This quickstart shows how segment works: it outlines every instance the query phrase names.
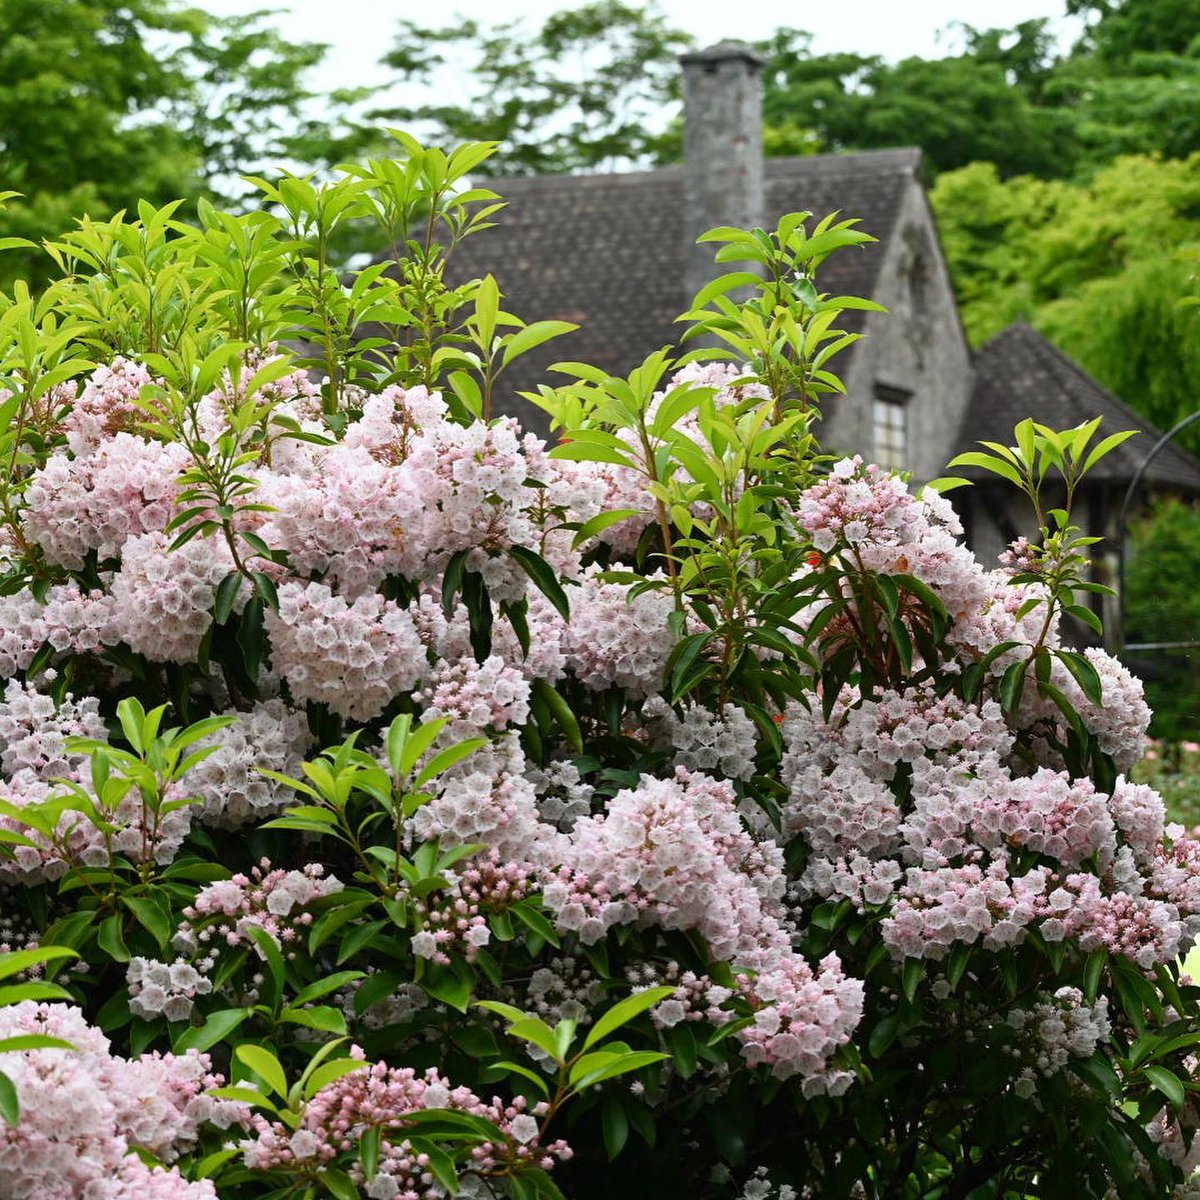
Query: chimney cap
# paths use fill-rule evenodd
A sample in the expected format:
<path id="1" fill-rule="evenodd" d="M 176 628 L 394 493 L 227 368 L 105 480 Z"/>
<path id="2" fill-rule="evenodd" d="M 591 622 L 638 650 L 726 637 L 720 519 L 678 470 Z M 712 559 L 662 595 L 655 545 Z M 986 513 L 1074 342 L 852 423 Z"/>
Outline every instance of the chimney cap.
<path id="1" fill-rule="evenodd" d="M 685 68 L 689 66 L 715 66 L 720 63 L 730 61 L 742 61 L 754 68 L 761 69 L 768 61 L 768 57 L 746 43 L 735 40 L 724 40 L 704 49 L 685 52 L 679 56 L 679 61 Z"/>

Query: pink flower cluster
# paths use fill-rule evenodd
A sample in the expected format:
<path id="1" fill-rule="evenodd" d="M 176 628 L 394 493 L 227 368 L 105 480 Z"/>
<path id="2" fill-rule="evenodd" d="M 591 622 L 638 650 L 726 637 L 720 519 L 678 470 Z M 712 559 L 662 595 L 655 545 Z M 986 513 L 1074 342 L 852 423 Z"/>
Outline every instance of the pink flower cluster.
<path id="1" fill-rule="evenodd" d="M 454 1087 L 432 1067 L 421 1075 L 411 1068 L 394 1068 L 378 1063 L 347 1074 L 322 1088 L 307 1104 L 298 1130 L 256 1115 L 253 1122 L 255 1136 L 240 1143 L 246 1165 L 253 1169 L 317 1169 L 335 1162 L 340 1155 L 354 1155 L 349 1173 L 372 1200 L 436 1200 L 446 1194 L 424 1156 L 405 1136 L 405 1119 L 426 1110 L 448 1110 L 466 1113 L 494 1124 L 497 1139 L 473 1144 L 465 1170 L 478 1175 L 513 1175 L 530 1166 L 546 1170 L 572 1154 L 565 1141 L 540 1144 L 539 1121 L 547 1106 L 543 1103 L 529 1108 L 522 1096 L 507 1105 L 498 1098 L 486 1103 L 467 1087 Z M 377 1175 L 366 1180 L 357 1152 L 363 1133 L 376 1128 L 383 1134 Z"/>
<path id="2" fill-rule="evenodd" d="M 134 1152 L 140 1148 L 168 1164 L 195 1145 L 202 1124 L 211 1123 L 223 1129 L 247 1116 L 243 1106 L 213 1099 L 206 1093 L 222 1080 L 211 1073 L 209 1058 L 194 1051 L 180 1057 L 152 1055 L 126 1060 L 110 1053 L 108 1040 L 73 1007 L 27 1001 L 0 1010 L 0 1037 L 43 1034 L 71 1042 L 74 1050 L 42 1049 L 4 1055 L 3 1069 L 15 1085 L 22 1113 L 18 1127 L 0 1124 L 0 1193 L 11 1200 L 216 1200 L 211 1182 L 188 1183 L 172 1167 L 148 1167 Z"/>
<path id="3" fill-rule="evenodd" d="M 506 421 L 464 427 L 450 420 L 439 395 L 390 387 L 374 397 L 355 391 L 362 415 L 335 436 L 323 422 L 318 389 L 299 371 L 266 385 L 260 394 L 315 441 L 297 440 L 280 421 L 269 422 L 246 473 L 257 486 L 249 498 L 268 511 L 241 511 L 235 521 L 285 556 L 287 562 L 264 567 L 279 583 L 280 609 L 267 615 L 271 667 L 283 678 L 293 703 L 320 702 L 352 721 L 368 721 L 425 680 L 439 658 L 454 665 L 471 653 L 461 610 L 447 621 L 428 598 L 406 607 L 381 597 L 378 589 L 397 577 L 432 586 L 454 553 L 468 552 L 467 569 L 483 574 L 494 603 L 528 601 L 531 647 L 526 655 L 505 619 L 496 623 L 494 652 L 505 668 L 554 682 L 569 667 L 590 687 L 622 686 L 645 696 L 655 692 L 674 638 L 665 620 L 672 606 L 663 596 L 646 595 L 628 604 L 626 589 L 581 572 L 569 527 L 602 512 L 606 488 L 590 465 L 550 459 L 542 442 Z M 21 516 L 24 534 L 50 562 L 77 572 L 94 554 L 101 572 L 86 594 L 74 583 L 53 586 L 44 606 L 25 593 L 0 599 L 0 676 L 22 671 L 46 641 L 59 653 L 90 653 L 122 644 L 156 662 L 192 663 L 209 629 L 217 585 L 235 566 L 223 536 L 195 538 L 172 552 L 166 526 L 175 514 L 179 475 L 193 465 L 185 445 L 147 437 L 138 395 L 153 380 L 141 364 L 122 359 L 94 371 L 65 415 L 68 446 L 53 452 L 29 481 Z M 248 374 L 271 361 L 271 352 L 250 355 L 236 389 L 228 378 L 189 416 L 195 435 L 211 443 L 229 432 L 229 413 L 242 399 Z M 514 546 L 537 547 L 569 581 L 576 620 L 568 627 L 507 552 Z M 736 370 L 711 367 L 693 370 L 701 384 L 725 389 L 732 404 L 742 393 L 728 388 Z M 519 689 L 513 696 L 504 725 L 525 720 Z"/>
<path id="4" fill-rule="evenodd" d="M 564 631 L 563 647 L 568 667 L 585 686 L 599 691 L 615 685 L 637 699 L 660 691 L 664 668 L 676 639 L 667 621 L 675 605 L 670 591 L 647 591 L 631 599 L 627 585 L 604 582 L 597 571 L 587 571 L 570 594 L 573 618 Z"/>
<path id="5" fill-rule="evenodd" d="M 271 639 L 273 666 L 286 681 L 294 700 L 323 702 L 334 712 L 351 719 L 366 720 L 379 715 L 395 696 L 412 690 L 427 673 L 428 664 L 410 613 L 377 593 L 362 595 L 351 602 L 331 591 L 325 584 L 289 582 L 279 588 L 279 612 L 267 612 L 266 627 Z"/>
<path id="6" fill-rule="evenodd" d="M 705 937 L 715 957 L 755 964 L 789 946 L 779 919 L 785 884 L 781 851 L 774 844 L 754 842 L 742 827 L 730 785 L 679 768 L 673 781 L 643 776 L 638 788 L 619 791 L 603 813 L 577 823 L 569 837 L 563 864 L 544 889 L 544 899 L 562 929 L 577 933 L 586 944 L 597 942 L 614 925 L 639 922 L 669 929 L 696 929 Z"/>
<path id="7" fill-rule="evenodd" d="M 469 861 L 452 875 L 448 889 L 413 897 L 412 904 L 419 930 L 411 939 L 414 955 L 441 963 L 449 963 L 451 953 L 461 953 L 467 962 L 473 962 L 481 948 L 490 942 L 491 934 L 488 918 L 491 914 L 501 913 L 527 896 L 534 887 L 531 867 L 512 862 L 502 862 L 497 851 L 493 850 Z"/>
<path id="8" fill-rule="evenodd" d="M 157 382 L 142 364 L 119 355 L 111 364 L 97 367 L 78 394 L 71 397 L 70 410 L 63 421 L 70 449 L 80 458 L 121 433 L 134 433 L 141 422 L 152 417 L 152 407 L 149 413 L 140 403 L 142 389 Z"/>
<path id="9" fill-rule="evenodd" d="M 183 909 L 184 918 L 174 941 L 176 949 L 189 954 L 201 953 L 197 965 L 207 973 L 221 948 L 256 947 L 249 931 L 253 928 L 262 929 L 279 944 L 286 957 L 290 947 L 314 918 L 308 906 L 322 897 L 341 891 L 344 885 L 334 876 L 326 876 L 324 866 L 318 863 L 310 864 L 301 871 L 274 869 L 266 859 L 248 875 L 240 874 L 200 889 L 192 904 Z"/>
<path id="10" fill-rule="evenodd" d="M 777 1079 L 801 1076 L 804 1095 L 842 1095 L 854 1081 L 854 1072 L 833 1068 L 829 1061 L 835 1050 L 847 1043 L 862 1017 L 864 996 L 861 982 L 846 976 L 836 955 L 831 954 L 822 959 L 815 972 L 800 956 L 784 957 L 743 984 L 743 990 L 756 1007 L 752 1024 L 736 1033 L 745 1059 L 751 1066 L 766 1065 Z"/>
<path id="11" fill-rule="evenodd" d="M 413 696 L 425 706 L 425 719 L 446 718 L 449 724 L 442 737 L 451 740 L 461 740 L 488 731 L 502 732 L 509 727 L 524 724 L 529 715 L 530 684 L 518 669 L 506 664 L 500 656 L 493 654 L 480 664 L 472 655 L 465 655 L 452 662 L 440 661 L 430 671 L 427 685 Z"/>
<path id="12" fill-rule="evenodd" d="M 791 794 L 784 811 L 786 828 L 802 833 L 813 851 L 798 886 L 798 897 L 849 898 L 860 908 L 885 907 L 882 934 L 895 955 L 941 959 L 956 944 L 978 942 L 992 949 L 1019 942 L 1034 925 L 1047 940 L 1077 939 L 1084 950 L 1106 947 L 1147 967 L 1173 959 L 1200 930 L 1200 849 L 1166 837 L 1161 799 L 1150 790 L 1119 781 L 1110 796 L 1062 771 L 1011 761 L 1014 739 L 994 702 L 976 706 L 920 688 L 861 702 L 847 693 L 829 720 L 797 707 L 783 727 L 787 749 L 781 775 Z"/>
<path id="13" fill-rule="evenodd" d="M 526 761 L 516 736 L 510 733 L 471 755 L 438 780 L 435 798 L 418 809 L 405 831 L 416 841 L 437 840 L 445 846 L 481 843 L 498 852 L 503 860 L 544 865 L 555 858 L 560 834 L 541 819 L 535 786 L 525 777 Z"/>
<path id="14" fill-rule="evenodd" d="M 780 1079 L 801 1073 L 809 1091 L 837 1090 L 850 1081 L 829 1070 L 829 1055 L 848 1040 L 862 1013 L 862 982 L 843 975 L 834 955 L 823 962 L 818 973 L 792 952 L 790 936 L 782 923 L 785 882 L 781 852 L 775 844 L 754 841 L 743 828 L 731 785 L 680 768 L 672 781 L 644 776 L 638 788 L 619 791 L 601 815 L 578 822 L 570 835 L 564 862 L 544 886 L 543 897 L 561 929 L 576 933 L 586 945 L 601 939 L 614 925 L 634 923 L 701 933 L 715 958 L 737 963 L 758 973 L 748 994 L 757 1008 L 754 1025 L 738 1034 L 749 1063 L 768 1065 Z"/>
<path id="15" fill-rule="evenodd" d="M 320 470 L 307 477 L 277 472 L 262 473 L 257 500 L 274 508 L 259 531 L 269 545 L 287 551 L 293 570 L 303 576 L 320 576 L 349 600 L 373 592 L 389 574 L 420 579 L 423 566 L 422 522 L 425 502 L 409 473 L 379 461 L 366 449 L 341 445 L 330 448 L 320 457 Z"/>
<path id="16" fill-rule="evenodd" d="M 27 820 L 14 811 L 0 816 L 0 828 L 8 829 L 26 840 L 14 845 L 11 857 L 0 858 L 0 881 L 31 883 L 59 879 L 69 867 L 107 867 L 115 855 L 136 863 L 153 862 L 163 866 L 172 862 L 191 826 L 192 808 L 186 804 L 166 812 L 156 812 L 136 787 L 129 789 L 114 807 L 103 807 L 92 793 L 86 776 L 71 772 L 71 781 L 86 793 L 69 808 L 56 801 L 50 806 L 58 815 L 50 837 L 35 826 L 36 812 L 65 790 L 65 785 L 51 786 L 26 769 L 6 781 L 0 778 L 0 799 L 15 810 L 31 810 Z M 185 799 L 178 784 L 168 788 L 164 801 Z M 100 815 L 97 821 L 89 815 L 93 809 Z"/>
<path id="17" fill-rule="evenodd" d="M 121 567 L 113 579 L 111 589 L 113 627 L 120 641 L 155 662 L 193 663 L 210 624 L 218 584 L 235 566 L 229 548 L 221 539 L 194 538 L 175 551 L 167 551 L 171 540 L 163 533 L 150 533 L 128 539 L 123 546 Z M 247 590 L 242 588 L 236 607 L 239 611 L 246 601 Z"/>
<path id="18" fill-rule="evenodd" d="M 40 545 L 49 563 L 73 569 L 81 569 L 89 552 L 94 552 L 101 563 L 121 556 L 126 540 L 137 535 L 161 532 L 174 514 L 178 475 L 190 463 L 186 449 L 179 444 L 154 442 L 122 431 L 79 457 L 56 452 L 34 473 L 25 492 L 22 524 L 26 537 Z"/>
<path id="19" fill-rule="evenodd" d="M 1061 1072 L 1072 1058 L 1090 1058 L 1101 1044 L 1107 1042 L 1111 1033 L 1107 998 L 1101 994 L 1094 1004 L 1088 1004 L 1080 989 L 1064 986 L 1046 999 L 1026 1008 L 1015 1008 L 1007 1015 L 1007 1025 L 1028 1041 L 1029 1073 L 1047 1076 Z M 1021 1091 L 1022 1085 L 1019 1079 L 1016 1087 Z"/>

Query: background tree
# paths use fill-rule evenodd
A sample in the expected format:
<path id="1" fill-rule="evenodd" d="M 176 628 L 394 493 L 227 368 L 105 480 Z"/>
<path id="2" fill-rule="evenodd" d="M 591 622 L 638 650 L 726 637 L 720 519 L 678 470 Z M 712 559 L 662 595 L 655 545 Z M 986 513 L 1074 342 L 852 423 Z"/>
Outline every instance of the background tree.
<path id="1" fill-rule="evenodd" d="M 19 190 L 25 198 L 0 214 L 0 235 L 39 239 L 66 229 L 83 213 L 102 218 L 143 198 L 157 203 L 182 194 L 235 195 L 242 190 L 236 176 L 272 160 L 319 164 L 338 160 L 351 139 L 344 121 L 352 95 L 329 97 L 323 113 L 306 112 L 306 102 L 315 96 L 304 84 L 305 74 L 322 59 L 323 45 L 287 43 L 267 22 L 267 13 L 222 19 L 175 0 L 5 0 L 0 6 L 0 190 Z M 4 278 L 45 276 L 45 258 L 34 253 L 4 256 Z"/>
<path id="2" fill-rule="evenodd" d="M 1200 558 L 1200 508 L 1173 500 L 1159 505 L 1133 527 L 1126 574 L 1127 640 L 1136 642 L 1200 641 L 1200 591 L 1196 587 L 1196 565 Z M 1147 696 L 1155 714 L 1150 732 L 1168 740 L 1194 740 L 1200 724 L 1200 648 L 1142 655 L 1134 664 L 1145 680 Z"/>
<path id="3" fill-rule="evenodd" d="M 981 159 L 997 163 L 1004 175 L 1025 172 L 1056 177 L 1072 168 L 1074 159 L 1070 113 L 1041 101 L 1053 63 L 1053 42 L 1045 21 L 1029 21 L 1011 31 L 962 28 L 963 52 L 937 59 L 908 58 L 898 63 L 847 53 L 812 54 L 810 34 L 794 29 L 781 29 L 758 47 L 768 55 L 764 94 L 764 116 L 773 150 L 778 153 L 823 152 L 921 144 L 931 171 L 950 169 Z M 778 135 L 793 130 L 795 145 Z"/>
<path id="4" fill-rule="evenodd" d="M 462 104 L 418 104 L 373 114 L 393 122 L 419 122 L 445 141 L 480 140 L 501 142 L 499 152 L 485 166 L 492 175 L 535 174 L 644 164 L 660 160 L 672 139 L 663 135 L 666 119 L 656 121 L 679 96 L 677 55 L 691 44 L 690 36 L 671 26 L 657 10 L 612 0 L 601 0 L 554 14 L 534 31 L 522 20 L 487 26 L 471 21 L 444 28 L 425 27 L 408 20 L 401 22 L 397 45 L 384 61 L 399 71 L 401 80 L 432 85 L 452 49 L 456 65 L 466 55 L 474 88 Z"/>
<path id="5" fill-rule="evenodd" d="M 1196 262 L 1200 257 L 1200 153 L 1179 161 L 1132 155 L 1116 159 L 1085 183 L 1020 177 L 1003 181 L 995 164 L 980 163 L 940 176 L 931 194 L 969 337 L 977 345 L 1017 319 L 1028 320 L 1153 422 L 1164 428 L 1195 409 L 1200 391 L 1200 312 L 1179 302 L 1195 291 Z M 1191 430 L 1182 439 L 1192 450 L 1200 450 L 1200 438 Z"/>

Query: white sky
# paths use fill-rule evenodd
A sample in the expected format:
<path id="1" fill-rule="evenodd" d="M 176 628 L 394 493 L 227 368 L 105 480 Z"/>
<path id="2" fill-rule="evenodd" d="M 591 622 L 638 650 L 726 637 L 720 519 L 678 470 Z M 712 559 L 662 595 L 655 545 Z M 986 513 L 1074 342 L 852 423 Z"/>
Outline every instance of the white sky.
<path id="1" fill-rule="evenodd" d="M 980 27 L 1007 27 L 1034 17 L 1056 17 L 1056 28 L 1063 35 L 1077 27 L 1063 18 L 1064 0 L 840 0 L 835 4 L 805 0 L 659 0 L 671 23 L 692 33 L 703 46 L 730 36 L 750 40 L 764 37 L 782 25 L 813 32 L 816 52 L 849 51 L 895 59 L 916 55 L 928 58 L 953 47 L 944 32 L 952 23 L 962 22 Z M 321 90 L 383 82 L 388 76 L 376 61 L 392 45 L 396 21 L 405 17 L 426 25 L 450 24 L 459 15 L 487 23 L 524 17 L 537 21 L 568 6 L 570 0 L 451 0 L 439 5 L 400 0 L 196 0 L 204 7 L 220 15 L 244 14 L 268 6 L 279 10 L 272 19 L 288 40 L 329 43 L 327 61 L 312 81 Z"/>

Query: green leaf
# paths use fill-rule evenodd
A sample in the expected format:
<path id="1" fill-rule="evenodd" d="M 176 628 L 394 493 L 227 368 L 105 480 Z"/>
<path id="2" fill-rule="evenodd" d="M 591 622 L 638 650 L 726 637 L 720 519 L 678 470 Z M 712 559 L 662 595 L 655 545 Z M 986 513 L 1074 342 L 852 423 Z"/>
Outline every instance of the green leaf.
<path id="1" fill-rule="evenodd" d="M 447 565 L 443 576 L 442 589 L 442 603 L 444 614 L 448 617 L 453 615 L 455 598 L 462 590 L 467 559 L 471 551 L 459 551 L 452 556 Z"/>
<path id="2" fill-rule="evenodd" d="M 30 949 L 13 951 L 0 955 L 0 979 L 8 978 L 34 967 L 60 959 L 76 959 L 80 955 L 73 949 L 60 945 L 46 945 Z"/>
<path id="3" fill-rule="evenodd" d="M 1144 1067 L 1143 1073 L 1155 1089 L 1159 1091 L 1177 1109 L 1182 1109 L 1185 1103 L 1186 1095 L 1183 1083 L 1173 1072 L 1164 1067 L 1156 1065 Z"/>
<path id="4" fill-rule="evenodd" d="M 435 718 L 413 727 L 408 716 L 403 715 L 396 718 L 388 732 L 389 763 L 397 777 L 404 778 L 409 774 L 449 722 L 444 718 Z"/>
<path id="5" fill-rule="evenodd" d="M 10 1126 L 15 1128 L 20 1122 L 20 1110 L 19 1099 L 16 1088 L 10 1077 L 0 1070 L 0 1116 Z M 0 242 L 0 249 L 4 248 Z"/>
<path id="6" fill-rule="evenodd" d="M 361 1200 L 361 1194 L 349 1176 L 342 1171 L 331 1168 L 325 1168 L 321 1173 L 322 1186 L 330 1192 L 335 1200 Z"/>
<path id="7" fill-rule="evenodd" d="M 289 1005 L 290 1009 L 298 1008 L 313 1001 L 365 976 L 362 971 L 343 971 L 331 974 L 309 985 L 297 994 Z"/>
<path id="8" fill-rule="evenodd" d="M 203 1025 L 189 1028 L 176 1038 L 173 1047 L 175 1053 L 182 1054 L 191 1049 L 206 1052 L 225 1039 L 245 1021 L 254 1011 L 250 1008 L 219 1010 L 208 1015 Z"/>
<path id="9" fill-rule="evenodd" d="M 470 1004 L 475 982 L 474 976 L 469 967 L 461 973 L 445 967 L 432 967 L 420 981 L 422 987 L 433 998 L 449 1005 L 460 1012 L 466 1012 Z"/>
<path id="10" fill-rule="evenodd" d="M 1088 955 L 1084 971 L 1084 989 L 1085 997 L 1089 1003 L 1094 1003 L 1099 992 L 1101 976 L 1107 961 L 1107 952 L 1103 950 L 1097 950 Z"/>
<path id="11" fill-rule="evenodd" d="M 31 981 L 14 985 L 0 986 L 0 1007 L 19 1003 L 24 1000 L 59 1000 L 71 1002 L 75 999 L 66 989 L 56 984 L 37 981 Z"/>
<path id="12" fill-rule="evenodd" d="M 310 1099 L 325 1087 L 343 1077 L 356 1071 L 369 1069 L 369 1064 L 360 1060 L 342 1058 L 323 1063 L 309 1075 L 304 1084 L 304 1099 Z"/>
<path id="13" fill-rule="evenodd" d="M 581 730 L 575 715 L 566 701 L 552 684 L 543 678 L 534 679 L 532 687 L 533 693 L 546 704 L 576 755 L 583 754 L 583 743 Z"/>
<path id="14" fill-rule="evenodd" d="M 999 695 L 1002 708 L 1007 712 L 1013 712 L 1018 706 L 1022 697 L 1025 677 L 1029 664 L 1028 658 L 1011 664 L 1006 670 L 1001 680 Z"/>
<path id="15" fill-rule="evenodd" d="M 468 757 L 487 743 L 487 738 L 471 738 L 457 743 L 441 751 L 428 762 L 414 781 L 414 788 L 419 789 L 427 783 Z"/>
<path id="16" fill-rule="evenodd" d="M 610 1162 L 618 1157 L 627 1142 L 629 1130 L 629 1123 L 622 1100 L 610 1092 L 605 1095 L 602 1107 L 602 1130 L 605 1149 Z"/>
<path id="17" fill-rule="evenodd" d="M 911 1003 L 915 998 L 917 990 L 925 975 L 925 961 L 918 958 L 907 958 L 904 963 L 902 981 L 903 993 Z"/>
<path id="18" fill-rule="evenodd" d="M 887 1014 L 877 1022 L 870 1034 L 867 1045 L 868 1050 L 872 1057 L 880 1058 L 895 1040 L 898 1035 L 900 1027 L 899 1016 L 895 1012 Z"/>
<path id="19" fill-rule="evenodd" d="M 242 1043 L 235 1048 L 234 1056 L 258 1076 L 275 1094 L 286 1100 L 288 1089 L 286 1075 L 277 1057 L 266 1048 L 250 1043 Z"/>
<path id="20" fill-rule="evenodd" d="M 267 966 L 270 986 L 264 985 L 262 995 L 264 1002 L 273 1009 L 277 1006 L 283 990 L 285 974 L 285 966 L 279 944 L 274 937 L 261 926 L 250 924 L 245 929 L 258 947 Z"/>
<path id="21" fill-rule="evenodd" d="M 504 1074 L 516 1074 L 533 1084 L 544 1097 L 549 1095 L 547 1083 L 528 1067 L 506 1060 L 488 1063 L 486 1069 L 490 1073 L 497 1073 L 496 1077 L 500 1078 Z"/>
<path id="22" fill-rule="evenodd" d="M 607 511 L 598 514 L 581 525 L 575 534 L 572 544 L 572 549 L 577 549 L 586 542 L 597 536 L 605 530 L 630 518 L 641 515 L 637 509 L 622 508 Z"/>
<path id="23" fill-rule="evenodd" d="M 98 932 L 97 941 L 100 948 L 116 962 L 129 962 L 131 956 L 123 938 L 123 920 L 118 914 L 112 914 L 101 922 Z"/>
<path id="24" fill-rule="evenodd" d="M 950 468 L 965 466 L 975 466 L 1001 476 L 1019 487 L 1022 483 L 1022 478 L 1016 467 L 999 457 L 981 452 L 972 451 L 957 456 L 946 465 Z"/>
<path id="25" fill-rule="evenodd" d="M 536 935 L 552 946 L 559 947 L 560 941 L 556 928 L 536 906 L 534 901 L 524 900 L 507 910 Z"/>
<path id="26" fill-rule="evenodd" d="M 72 1051 L 76 1049 L 75 1045 L 69 1041 L 60 1038 L 44 1035 L 31 1034 L 27 1035 L 16 1035 L 0 1039 L 0 1054 L 47 1049 L 51 1049 Z"/>
<path id="27" fill-rule="evenodd" d="M 627 997 L 606 1011 L 595 1023 L 588 1032 L 583 1045 L 584 1051 L 589 1049 L 611 1033 L 675 993 L 677 989 L 667 986 L 660 986 L 647 989 Z"/>
<path id="28" fill-rule="evenodd" d="M 232 571 L 221 580 L 217 588 L 213 612 L 214 622 L 218 625 L 224 625 L 232 612 L 243 583 L 244 577 L 239 571 Z"/>
<path id="29" fill-rule="evenodd" d="M 587 1073 L 578 1076 L 573 1068 L 571 1082 L 574 1088 L 579 1091 L 605 1081 L 640 1069 L 645 1066 L 664 1061 L 669 1055 L 655 1051 L 631 1051 L 617 1056 L 615 1060 L 598 1065 Z M 586 1056 L 581 1062 L 591 1058 L 610 1058 L 607 1054 L 599 1053 L 594 1056 Z"/>
<path id="30" fill-rule="evenodd" d="M 512 1036 L 536 1045 L 556 1061 L 561 1061 L 553 1030 L 541 1019 L 499 1002 L 483 1001 L 476 1003 L 479 1007 L 495 1012 L 510 1022 L 507 1033 Z"/>
<path id="31" fill-rule="evenodd" d="M 156 901 L 148 897 L 125 894 L 121 897 L 121 901 L 129 910 L 137 920 L 155 939 L 160 950 L 165 949 L 169 942 L 173 932 L 171 920 Z"/>
<path id="32" fill-rule="evenodd" d="M 382 1130 L 377 1126 L 370 1126 L 363 1131 L 359 1139 L 359 1155 L 365 1178 L 370 1181 L 377 1173 L 379 1164 L 382 1137 Z"/>
<path id="33" fill-rule="evenodd" d="M 565 321 L 551 320 L 533 322 L 511 335 L 504 347 L 502 355 L 502 367 L 506 367 L 518 357 L 554 338 L 578 329 L 577 325 Z"/>
<path id="34" fill-rule="evenodd" d="M 280 1021 L 342 1036 L 347 1035 L 347 1027 L 345 1015 L 341 1009 L 328 1006 L 312 1006 L 305 1008 L 289 1007 L 280 1014 Z"/>
<path id="35" fill-rule="evenodd" d="M 1100 677 L 1092 663 L 1082 654 L 1064 650 L 1056 650 L 1056 655 L 1074 678 L 1089 700 L 1097 706 L 1103 703 L 1103 689 Z"/>
<path id="36" fill-rule="evenodd" d="M 570 620 L 569 602 L 555 571 L 542 556 L 524 546 L 512 546 L 509 550 L 510 555 L 528 575 L 535 585 L 547 597 L 566 622 Z"/>

